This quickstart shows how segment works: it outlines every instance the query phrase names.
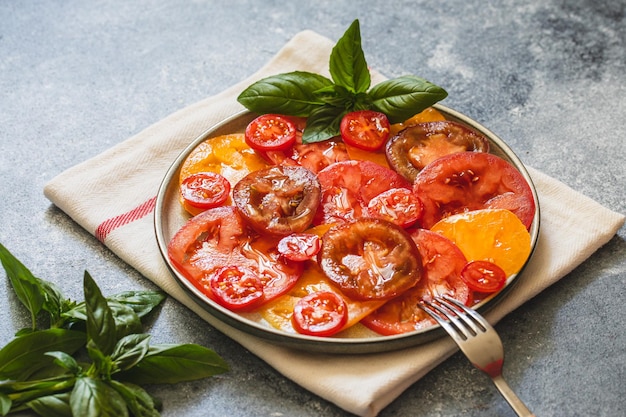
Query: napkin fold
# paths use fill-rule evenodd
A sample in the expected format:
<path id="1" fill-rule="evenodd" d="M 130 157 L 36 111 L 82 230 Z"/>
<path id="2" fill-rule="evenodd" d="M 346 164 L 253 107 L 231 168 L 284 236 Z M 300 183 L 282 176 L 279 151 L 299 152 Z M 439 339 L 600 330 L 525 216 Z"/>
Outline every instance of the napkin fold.
<path id="1" fill-rule="evenodd" d="M 456 345 L 447 337 L 427 344 L 397 351 L 363 355 L 339 355 L 308 353 L 277 346 L 228 326 L 212 317 L 187 296 L 171 276 L 158 250 L 153 225 L 153 213 L 158 187 L 171 163 L 188 144 L 213 125 L 244 109 L 235 99 L 243 89 L 256 80 L 274 74 L 298 70 L 327 74 L 329 55 L 334 42 L 310 30 L 296 35 L 257 73 L 217 95 L 205 99 L 174 113 L 101 154 L 66 170 L 45 185 L 44 194 L 54 204 L 101 241 L 122 259 L 219 330 L 235 340 L 290 379 L 319 396 L 354 414 L 365 417 L 375 416 L 407 388 L 456 351 Z M 541 212 L 541 228 L 535 253 L 512 291 L 485 316 L 494 324 L 507 314 L 570 272 L 609 240 L 624 223 L 624 216 L 608 209 L 537 170 L 528 168 L 537 190 Z M 84 190 L 78 197 L 76 189 Z"/>

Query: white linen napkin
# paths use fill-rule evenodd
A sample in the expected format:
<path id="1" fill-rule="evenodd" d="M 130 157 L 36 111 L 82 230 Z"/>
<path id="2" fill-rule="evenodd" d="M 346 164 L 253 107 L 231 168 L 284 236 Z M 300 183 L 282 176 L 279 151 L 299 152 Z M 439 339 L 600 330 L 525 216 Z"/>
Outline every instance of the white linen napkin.
<path id="1" fill-rule="evenodd" d="M 50 181 L 43 190 L 47 198 L 134 268 L 222 332 L 268 363 L 288 378 L 314 393 L 350 412 L 365 417 L 374 416 L 407 388 L 456 351 L 456 346 L 448 337 L 424 345 L 393 352 L 362 355 L 312 354 L 277 346 L 230 327 L 213 318 L 188 297 L 171 276 L 158 250 L 153 227 L 153 210 L 158 187 L 171 163 L 190 142 L 211 126 L 244 109 L 236 100 L 239 93 L 252 82 L 269 75 L 296 70 L 327 73 L 328 59 L 333 42 L 311 31 L 303 31 L 288 42 L 270 62 L 254 75 L 219 94 L 203 100 L 171 115 L 105 152 L 65 171 Z M 486 315 L 493 324 L 529 299 L 567 274 L 608 241 L 624 223 L 624 216 L 614 212 L 536 170 L 529 168 L 530 173 L 538 192 L 541 211 L 541 229 L 535 253 L 513 290 Z M 78 198 L 76 189 L 85 190 Z"/>

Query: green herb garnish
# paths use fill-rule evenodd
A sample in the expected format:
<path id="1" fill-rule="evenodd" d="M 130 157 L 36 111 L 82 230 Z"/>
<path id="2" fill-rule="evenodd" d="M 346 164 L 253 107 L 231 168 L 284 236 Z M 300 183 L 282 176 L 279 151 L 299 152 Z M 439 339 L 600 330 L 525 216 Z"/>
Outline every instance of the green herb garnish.
<path id="1" fill-rule="evenodd" d="M 444 89 L 421 78 L 410 75 L 384 81 L 371 88 L 371 80 L 361 43 L 359 21 L 355 20 L 334 47 L 330 55 L 329 70 L 332 80 L 318 74 L 302 71 L 296 71 L 267 77 L 252 84 L 241 93 L 237 100 L 249 110 L 260 114 L 275 113 L 308 118 L 307 125 L 303 134 L 303 143 L 310 143 L 323 141 L 339 135 L 341 118 L 349 112 L 359 110 L 375 110 L 386 114 L 391 123 L 402 122 L 448 96 Z"/>
<path id="2" fill-rule="evenodd" d="M 105 298 L 92 278 L 85 270 L 83 285 L 85 301 L 80 303 L 64 298 L 60 290 L 51 283 L 37 278 L 0 243 L 0 259 L 17 297 L 30 313 L 32 326 L 19 331 L 14 339 L 0 350 L 0 415 L 30 409 L 43 417 L 100 416 L 122 417 L 127 416 L 158 417 L 160 403 L 138 384 L 168 384 L 205 378 L 228 371 L 228 366 L 213 350 L 194 344 L 149 344 L 150 335 L 142 332 L 143 326 L 141 320 L 165 299 L 165 294 L 158 291 L 129 291 Z M 45 329 L 38 328 L 36 324 L 46 320 Z"/>

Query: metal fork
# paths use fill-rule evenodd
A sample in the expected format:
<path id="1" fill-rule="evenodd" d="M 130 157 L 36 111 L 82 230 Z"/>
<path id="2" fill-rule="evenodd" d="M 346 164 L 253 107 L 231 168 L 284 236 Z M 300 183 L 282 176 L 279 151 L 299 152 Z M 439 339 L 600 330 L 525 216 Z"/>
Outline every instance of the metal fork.
<path id="1" fill-rule="evenodd" d="M 422 301 L 419 306 L 437 321 L 441 326 L 453 339 L 465 355 L 475 367 L 484 372 L 490 377 L 501 394 L 519 416 L 534 417 L 534 415 L 511 389 L 502 376 L 502 369 L 504 357 L 504 352 L 501 340 L 495 329 L 479 314 L 456 300 L 447 296 L 435 298 L 433 302 Z"/>

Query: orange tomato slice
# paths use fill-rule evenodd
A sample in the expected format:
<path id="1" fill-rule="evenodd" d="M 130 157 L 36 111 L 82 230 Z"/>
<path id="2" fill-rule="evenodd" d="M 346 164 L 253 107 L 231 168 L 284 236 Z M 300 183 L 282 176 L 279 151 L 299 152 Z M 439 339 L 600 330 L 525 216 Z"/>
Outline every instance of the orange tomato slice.
<path id="1" fill-rule="evenodd" d="M 294 288 L 288 293 L 265 305 L 258 311 L 265 320 L 274 328 L 290 333 L 297 333 L 292 324 L 293 307 L 300 299 L 311 293 L 322 291 L 330 291 L 340 296 L 346 304 L 348 314 L 348 320 L 342 329 L 346 329 L 358 323 L 361 319 L 369 314 L 385 303 L 387 300 L 365 301 L 356 301 L 344 295 L 325 275 L 315 261 L 308 261 L 303 274 Z"/>
<path id="2" fill-rule="evenodd" d="M 249 173 L 268 167 L 267 162 L 245 143 L 245 135 L 241 133 L 224 135 L 210 138 L 198 145 L 187 157 L 181 166 L 178 183 L 182 183 L 188 176 L 201 172 L 212 172 L 220 174 L 226 178 L 232 186 Z M 202 211 L 187 204 L 180 198 L 181 204 L 190 214 L 195 215 Z M 230 197 L 225 204 L 231 204 Z"/>
<path id="3" fill-rule="evenodd" d="M 443 219 L 432 226 L 431 230 L 443 235 L 455 243 L 463 253 L 468 261 L 477 260 L 486 260 L 494 263 L 505 271 L 507 277 L 520 271 L 530 255 L 531 249 L 531 242 L 530 235 L 526 228 L 516 215 L 505 209 L 482 209 L 453 215 Z"/>
<path id="4" fill-rule="evenodd" d="M 390 137 L 396 134 L 400 131 L 410 126 L 420 123 L 436 121 L 442 121 L 446 120 L 443 114 L 434 108 L 430 107 L 415 115 L 401 123 L 392 124 L 390 127 Z"/>

